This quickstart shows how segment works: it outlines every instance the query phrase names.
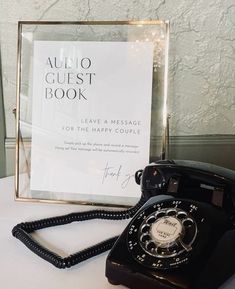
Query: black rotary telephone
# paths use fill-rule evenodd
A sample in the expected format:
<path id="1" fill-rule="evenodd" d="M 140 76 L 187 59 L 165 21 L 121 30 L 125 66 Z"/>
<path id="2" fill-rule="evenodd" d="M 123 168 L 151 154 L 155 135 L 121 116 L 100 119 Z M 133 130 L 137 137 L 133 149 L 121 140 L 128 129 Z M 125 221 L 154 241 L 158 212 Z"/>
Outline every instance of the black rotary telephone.
<path id="1" fill-rule="evenodd" d="M 204 163 L 189 161 L 174 161 L 164 160 L 151 164 L 144 169 L 137 172 L 135 176 L 137 184 L 141 185 L 142 196 L 136 206 L 124 211 L 96 210 L 76 213 L 19 224 L 13 228 L 12 232 L 14 236 L 22 241 L 32 251 L 58 268 L 68 268 L 93 256 L 112 248 L 106 263 L 106 276 L 111 284 L 122 284 L 134 289 L 217 289 L 221 284 L 235 273 L 235 172 L 224 168 Z M 32 238 L 31 233 L 36 230 L 48 227 L 66 224 L 76 221 L 82 221 L 95 218 L 108 219 L 126 219 L 134 217 L 119 238 L 115 237 L 64 258 L 45 248 Z"/>
<path id="2" fill-rule="evenodd" d="M 111 284 L 125 284 L 128 288 L 139 289 L 145 288 L 152 289 L 216 289 L 235 273 L 235 219 L 235 172 L 216 166 L 197 162 L 181 161 L 161 161 L 149 165 L 142 171 L 137 172 L 136 178 L 141 187 L 142 193 L 149 199 L 135 215 L 115 244 L 107 258 L 106 267 L 106 276 Z"/>

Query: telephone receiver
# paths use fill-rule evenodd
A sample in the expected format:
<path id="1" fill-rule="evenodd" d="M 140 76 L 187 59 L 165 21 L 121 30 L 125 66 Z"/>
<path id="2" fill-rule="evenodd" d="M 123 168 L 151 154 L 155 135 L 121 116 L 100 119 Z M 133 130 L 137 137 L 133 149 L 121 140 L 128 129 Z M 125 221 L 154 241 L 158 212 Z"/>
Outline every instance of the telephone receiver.
<path id="1" fill-rule="evenodd" d="M 141 170 L 136 173 L 136 182 L 141 186 L 141 190 L 147 201 L 138 211 L 116 242 L 108 256 L 106 263 L 106 276 L 111 284 L 123 284 L 129 288 L 138 289 L 146 288 L 151 289 L 217 289 L 235 273 L 235 224 L 234 220 L 235 212 L 235 172 L 218 166 L 192 161 L 170 161 L 166 160 L 148 165 L 143 171 Z"/>
<path id="2" fill-rule="evenodd" d="M 141 197 L 136 205 L 126 210 L 94 210 L 75 213 L 16 224 L 11 233 L 33 252 L 56 267 L 61 269 L 68 268 L 112 248 L 106 262 L 106 276 L 111 284 L 121 284 L 134 289 L 216 289 L 235 273 L 235 171 L 204 163 L 190 161 L 172 160 L 164 160 L 148 165 L 144 170 L 136 171 L 135 180 L 140 186 L 142 193 Z M 32 236 L 32 232 L 54 226 L 58 226 L 92 219 L 105 219 L 120 220 L 133 218 L 130 223 L 121 235 L 114 237 L 65 257 L 60 256 L 42 245 Z"/>
<path id="3" fill-rule="evenodd" d="M 235 209 L 235 171 L 211 164 L 196 161 L 178 160 L 163 160 L 146 166 L 145 169 L 136 172 L 136 181 L 141 187 L 142 194 L 148 199 L 159 194 L 166 194 L 178 198 L 184 198 L 207 203 L 223 208 L 227 211 L 233 213 Z"/>

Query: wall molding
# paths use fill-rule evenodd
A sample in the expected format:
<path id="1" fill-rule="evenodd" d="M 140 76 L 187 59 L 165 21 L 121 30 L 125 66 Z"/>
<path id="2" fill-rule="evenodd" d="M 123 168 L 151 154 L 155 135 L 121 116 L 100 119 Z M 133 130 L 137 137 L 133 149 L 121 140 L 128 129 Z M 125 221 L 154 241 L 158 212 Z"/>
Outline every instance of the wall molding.
<path id="1" fill-rule="evenodd" d="M 170 136 L 169 141 L 170 144 L 173 145 L 216 145 L 231 144 L 231 145 L 235 144 L 235 133 L 234 135 L 228 134 L 215 134 L 211 135 L 190 135 L 174 136 Z M 152 141 L 154 141 L 157 143 L 161 143 L 161 138 L 159 137 L 152 137 Z"/>
<path id="2" fill-rule="evenodd" d="M 171 136 L 170 139 L 170 144 L 175 145 L 222 145 L 235 145 L 235 135 L 226 135 L 219 134 L 221 135 L 201 135 L 181 136 Z"/>
<path id="3" fill-rule="evenodd" d="M 5 148 L 8 149 L 15 149 L 16 143 L 16 138 L 12 137 L 10 138 L 6 138 L 5 141 Z"/>

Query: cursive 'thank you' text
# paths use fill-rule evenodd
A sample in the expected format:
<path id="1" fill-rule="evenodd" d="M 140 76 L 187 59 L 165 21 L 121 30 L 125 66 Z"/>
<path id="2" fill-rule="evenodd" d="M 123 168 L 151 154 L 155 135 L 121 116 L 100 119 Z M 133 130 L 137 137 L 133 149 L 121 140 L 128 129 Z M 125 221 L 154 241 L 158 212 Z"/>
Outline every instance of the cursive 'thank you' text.
<path id="1" fill-rule="evenodd" d="M 123 166 L 121 165 L 114 166 L 110 165 L 107 161 L 105 168 L 101 170 L 103 171 L 102 179 L 102 184 L 103 184 L 110 179 L 112 179 L 117 182 L 120 183 L 122 189 L 125 189 L 128 185 L 132 177 L 133 179 L 134 175 L 129 173 L 124 173 L 123 170 Z"/>

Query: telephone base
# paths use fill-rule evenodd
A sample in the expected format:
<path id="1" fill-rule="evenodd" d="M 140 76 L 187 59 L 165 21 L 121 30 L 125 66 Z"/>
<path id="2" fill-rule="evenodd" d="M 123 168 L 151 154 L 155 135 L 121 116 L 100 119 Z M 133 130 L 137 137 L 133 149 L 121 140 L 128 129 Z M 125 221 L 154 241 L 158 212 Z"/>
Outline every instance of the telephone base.
<path id="1" fill-rule="evenodd" d="M 215 254 L 215 247 L 218 242 L 224 234 L 229 227 L 228 216 L 225 211 L 205 203 L 201 203 L 191 200 L 162 197 L 159 203 L 159 195 L 148 200 L 142 208 L 137 213 L 113 246 L 106 260 L 106 277 L 110 280 L 112 284 L 121 284 L 126 286 L 131 289 L 191 289 L 195 288 L 206 289 L 218 288 L 218 281 L 214 272 L 218 272 L 222 269 L 213 270 L 212 275 L 210 274 L 214 261 L 211 263 L 208 274 L 206 268 Z M 156 247 L 156 243 L 161 241 L 159 248 L 166 252 L 172 252 L 163 250 L 167 244 L 171 244 L 172 239 L 168 239 L 166 244 L 163 242 L 168 237 L 173 235 L 178 241 L 178 229 L 184 230 L 186 243 L 194 237 L 193 246 L 187 251 L 177 246 L 174 252 L 178 257 L 165 257 L 163 254 L 155 257 L 156 249 L 151 251 L 150 245 Z M 220 254 L 225 251 L 224 248 L 231 246 L 223 246 L 219 251 Z M 171 217 L 172 210 L 175 217 Z M 183 225 L 178 227 L 178 223 Z M 177 201 L 177 209 L 175 205 Z M 212 285 L 216 283 L 216 287 Z M 147 236 L 148 239 L 143 239 Z"/>
<path id="2" fill-rule="evenodd" d="M 121 285 L 119 281 L 118 282 L 111 279 L 108 279 L 108 282 L 113 285 Z"/>
<path id="3" fill-rule="evenodd" d="M 122 285 L 126 286 L 131 289 L 141 289 L 145 288 L 152 289 L 188 289 L 188 287 L 180 287 L 169 284 L 164 283 L 157 279 L 152 277 L 153 276 L 145 276 L 147 275 L 140 273 L 142 272 L 135 272 L 126 266 L 125 265 L 108 260 L 106 264 L 106 277 L 107 277 L 110 284 L 115 285 Z"/>

